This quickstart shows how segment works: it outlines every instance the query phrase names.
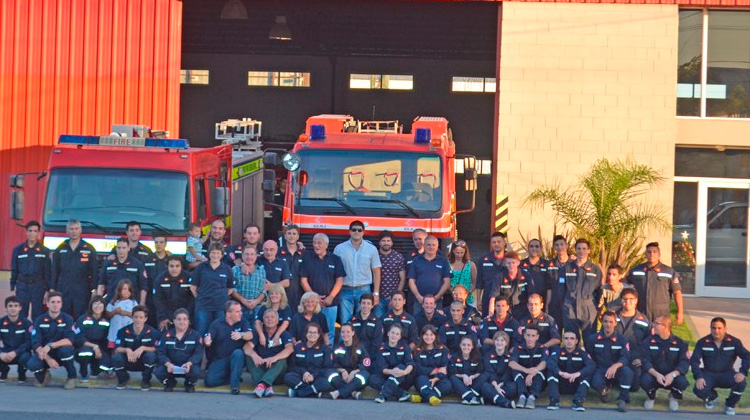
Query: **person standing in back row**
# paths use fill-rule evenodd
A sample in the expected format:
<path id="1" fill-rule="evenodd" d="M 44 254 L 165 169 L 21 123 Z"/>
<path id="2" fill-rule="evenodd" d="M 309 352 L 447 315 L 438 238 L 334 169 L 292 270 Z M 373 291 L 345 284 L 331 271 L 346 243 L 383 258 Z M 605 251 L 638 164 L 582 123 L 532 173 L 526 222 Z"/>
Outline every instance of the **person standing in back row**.
<path id="1" fill-rule="evenodd" d="M 40 223 L 32 220 L 26 224 L 26 241 L 14 248 L 12 252 L 10 285 L 11 293 L 15 293 L 21 305 L 21 317 L 29 317 L 29 307 L 31 304 L 31 319 L 34 319 L 42 314 L 44 297 L 49 287 L 51 272 L 50 250 L 39 241 Z"/>
<path id="2" fill-rule="evenodd" d="M 505 254 L 507 243 L 507 238 L 505 234 L 501 232 L 495 232 L 491 234 L 490 245 L 490 251 L 479 258 L 476 262 L 477 270 L 476 289 L 482 291 L 480 300 L 482 313 L 485 317 L 491 315 L 494 308 L 490 308 L 490 300 L 493 296 L 492 291 L 500 286 L 499 282 L 503 280 L 506 269 L 504 262 Z"/>
<path id="3" fill-rule="evenodd" d="M 450 280 L 452 276 L 450 263 L 446 258 L 438 254 L 438 239 L 434 236 L 428 236 L 425 241 L 425 253 L 416 257 L 409 268 L 408 275 L 409 288 L 414 296 L 415 300 L 412 314 L 416 314 L 421 310 L 421 306 L 424 296 L 430 294 L 435 296 L 436 302 L 441 306 L 443 296 L 450 286 Z"/>
<path id="4" fill-rule="evenodd" d="M 563 324 L 566 331 L 580 331 L 582 337 L 590 337 L 596 330 L 597 311 L 594 301 L 594 293 L 602 286 L 602 273 L 600 268 L 588 259 L 590 251 L 590 241 L 580 237 L 575 243 L 577 259 L 568 263 L 565 269 L 565 292 L 563 304 Z"/>
<path id="5" fill-rule="evenodd" d="M 647 262 L 633 268 L 627 278 L 628 282 L 633 285 L 638 292 L 639 299 L 638 310 L 642 312 L 653 322 L 660 315 L 670 315 L 670 300 L 673 295 L 677 309 L 676 319 L 677 325 L 681 325 L 684 317 L 683 312 L 684 307 L 680 282 L 676 272 L 670 267 L 660 262 L 660 249 L 658 242 L 647 243 L 645 255 Z"/>
<path id="6" fill-rule="evenodd" d="M 363 239 L 365 228 L 363 221 L 355 220 L 349 225 L 350 239 L 336 246 L 332 252 L 340 258 L 346 273 L 340 295 L 339 308 L 339 316 L 342 324 L 349 322 L 351 317 L 358 309 L 359 298 L 366 293 L 372 293 L 377 307 L 379 300 L 381 280 L 381 262 L 377 248 L 371 243 Z"/>
<path id="7" fill-rule="evenodd" d="M 69 239 L 65 240 L 53 253 L 52 264 L 52 278 L 50 284 L 50 292 L 57 291 L 62 294 L 63 307 L 61 311 L 76 319 L 86 312 L 93 287 L 97 282 L 97 253 L 93 246 L 81 239 L 82 233 L 81 223 L 77 220 L 72 219 L 67 222 L 66 229 Z"/>

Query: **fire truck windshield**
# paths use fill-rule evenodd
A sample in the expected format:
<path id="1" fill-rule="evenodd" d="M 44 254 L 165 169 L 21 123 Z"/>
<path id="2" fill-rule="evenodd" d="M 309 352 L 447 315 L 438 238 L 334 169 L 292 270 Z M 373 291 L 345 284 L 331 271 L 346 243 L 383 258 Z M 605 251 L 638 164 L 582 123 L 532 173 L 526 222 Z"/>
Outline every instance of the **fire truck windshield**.
<path id="1" fill-rule="evenodd" d="M 307 183 L 301 187 L 300 193 L 297 197 L 296 211 L 311 214 L 345 214 L 406 217 L 432 217 L 442 209 L 442 167 L 439 155 L 419 153 L 360 150 L 317 150 L 299 150 L 301 165 L 300 170 L 307 172 Z"/>
<path id="2" fill-rule="evenodd" d="M 188 176 L 182 173 L 162 171 L 109 168 L 59 168 L 51 171 L 43 215 L 44 230 L 65 230 L 66 221 L 70 219 L 85 220 L 89 222 L 85 229 L 98 233 L 122 232 L 124 228 L 123 221 L 136 220 L 144 223 L 141 228 L 149 234 L 153 226 L 160 226 L 176 234 L 185 232 L 189 217 L 189 202 Z"/>

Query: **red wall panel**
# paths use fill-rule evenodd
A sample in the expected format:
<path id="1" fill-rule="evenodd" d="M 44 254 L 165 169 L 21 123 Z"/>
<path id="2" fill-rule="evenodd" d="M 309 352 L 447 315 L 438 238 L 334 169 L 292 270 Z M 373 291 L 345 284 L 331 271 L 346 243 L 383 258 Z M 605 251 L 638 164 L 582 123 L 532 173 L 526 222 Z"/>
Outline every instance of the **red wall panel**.
<path id="1" fill-rule="evenodd" d="M 11 245 L 23 240 L 23 230 L 10 222 L 8 211 L 9 190 L 8 175 L 12 173 L 41 171 L 46 164 L 50 148 L 61 134 L 108 134 L 113 124 L 142 124 L 169 131 L 176 138 L 179 134 L 179 75 L 181 58 L 182 0 L 0 0 L 0 237 L 9 239 L 9 243 L 0 248 L 0 269 L 8 269 Z M 34 176 L 28 176 L 26 191 L 26 219 L 37 218 L 43 194 L 42 185 Z"/>

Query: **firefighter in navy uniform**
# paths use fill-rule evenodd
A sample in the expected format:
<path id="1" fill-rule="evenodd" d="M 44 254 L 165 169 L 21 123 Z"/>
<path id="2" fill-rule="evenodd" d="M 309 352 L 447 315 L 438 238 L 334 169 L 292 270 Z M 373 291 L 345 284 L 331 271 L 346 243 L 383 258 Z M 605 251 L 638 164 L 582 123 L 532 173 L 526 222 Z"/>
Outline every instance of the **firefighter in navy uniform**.
<path id="1" fill-rule="evenodd" d="M 50 291 L 62 292 L 63 304 L 62 312 L 66 313 L 75 318 L 80 317 L 87 309 L 92 289 L 97 283 L 97 253 L 92 245 L 81 239 L 82 230 L 80 221 L 72 220 L 67 222 L 66 230 L 69 237 L 54 251 L 52 259 L 52 277 L 49 285 Z"/>
<path id="2" fill-rule="evenodd" d="M 30 221 L 25 225 L 27 240 L 14 248 L 12 252 L 10 285 L 11 293 L 15 293 L 22 306 L 20 314 L 24 317 L 29 317 L 29 307 L 31 303 L 31 320 L 43 314 L 43 304 L 44 296 L 48 289 L 51 275 L 51 260 L 50 255 L 51 251 L 38 241 L 39 237 L 40 225 L 38 221 Z"/>
<path id="3" fill-rule="evenodd" d="M 495 287 L 491 289 L 485 288 L 485 292 L 490 292 L 491 296 L 488 303 L 490 314 L 494 308 L 494 302 L 497 297 L 507 297 L 511 305 L 511 313 L 515 318 L 519 319 L 527 314 L 526 304 L 528 300 L 527 285 L 527 279 L 523 273 L 519 268 L 520 264 L 520 258 L 516 252 L 512 251 L 506 252 L 503 260 L 505 265 L 506 270 L 502 272 L 502 277 L 495 282 Z"/>
<path id="4" fill-rule="evenodd" d="M 116 256 L 114 260 L 109 259 L 105 260 L 100 270 L 97 291 L 98 295 L 111 298 L 116 290 L 118 282 L 123 279 L 129 279 L 134 286 L 133 296 L 141 305 L 145 305 L 147 296 L 149 292 L 146 276 L 146 271 L 142 262 L 138 259 L 133 257 L 128 254 L 128 238 L 124 237 L 120 237 L 117 241 L 116 252 Z"/>
<path id="5" fill-rule="evenodd" d="M 304 258 L 305 253 L 302 243 L 298 241 L 300 232 L 297 225 L 287 225 L 284 229 L 284 243 L 279 247 L 278 258 L 286 262 L 291 272 L 290 286 L 286 289 L 289 304 L 292 309 L 293 313 L 296 313 L 302 293 L 299 274 Z"/>
<path id="6" fill-rule="evenodd" d="M 494 232 L 491 236 L 490 246 L 491 250 L 487 253 L 483 255 L 475 262 L 477 269 L 476 290 L 482 290 L 481 307 L 483 316 L 488 316 L 492 313 L 489 304 L 490 298 L 493 297 L 492 292 L 499 285 L 497 281 L 503 279 L 505 270 L 504 260 L 506 244 L 506 234 L 499 232 Z"/>
<path id="7" fill-rule="evenodd" d="M 420 393 L 422 401 L 426 401 L 434 406 L 439 405 L 443 396 L 448 394 L 452 388 L 448 373 L 450 363 L 448 350 L 445 346 L 441 344 L 438 338 L 438 331 L 433 325 L 426 325 L 421 331 L 420 340 L 417 347 L 414 352 L 414 359 L 416 370 L 415 389 Z"/>
<path id="8" fill-rule="evenodd" d="M 108 347 L 108 334 L 110 323 L 105 316 L 106 301 L 100 296 L 96 295 L 91 298 L 88 311 L 77 320 L 73 328 L 76 335 L 75 346 L 75 359 L 79 364 L 79 370 L 81 377 L 81 382 L 87 382 L 89 377 L 89 364 L 92 368 L 90 373 L 95 376 L 103 371 L 108 373 L 112 369 L 112 365 Z"/>
<path id="9" fill-rule="evenodd" d="M 185 392 L 191 393 L 195 391 L 195 383 L 199 380 L 201 362 L 204 355 L 200 334 L 195 330 L 189 327 L 189 312 L 183 307 L 174 312 L 175 327 L 165 332 L 159 342 L 156 354 L 157 365 L 153 373 L 159 381 L 165 385 L 164 392 L 171 392 L 177 384 L 176 377 L 184 377 Z"/>
<path id="10" fill-rule="evenodd" d="M 509 366 L 513 345 L 510 341 L 509 335 L 503 331 L 496 331 L 492 337 L 493 343 L 491 347 L 486 347 L 483 361 L 485 369 L 489 376 L 482 389 L 482 396 L 485 404 L 492 404 L 507 408 L 515 408 L 515 403 L 514 399 L 517 394 L 517 388 L 512 378 L 513 374 L 512 370 Z"/>
<path id="11" fill-rule="evenodd" d="M 478 342 L 478 336 L 475 325 L 464 318 L 464 308 L 462 303 L 458 301 L 454 301 L 450 306 L 450 318 L 439 328 L 439 334 L 440 342 L 444 344 L 448 349 L 452 357 L 460 354 L 459 346 L 463 337 L 468 337 L 472 338 L 476 345 Z"/>
<path id="12" fill-rule="evenodd" d="M 716 317 L 711 320 L 711 334 L 698 340 L 690 360 L 695 382 L 694 392 L 697 397 L 704 401 L 707 409 L 715 408 L 718 398 L 715 388 L 729 388 L 731 392 L 725 402 L 725 413 L 729 415 L 735 415 L 735 406 L 739 401 L 746 387 L 747 382 L 746 378 L 750 367 L 750 354 L 739 339 L 727 334 L 726 321 L 720 317 Z M 734 365 L 738 357 L 742 361 L 738 372 L 734 369 Z"/>
<path id="13" fill-rule="evenodd" d="M 349 322 L 353 328 L 359 341 L 367 351 L 368 354 L 374 354 L 381 345 L 383 337 L 383 328 L 381 320 L 373 313 L 374 305 L 374 296 L 369 293 L 364 293 L 359 300 L 359 305 L 360 311 L 354 314 Z"/>
<path id="14" fill-rule="evenodd" d="M 73 320 L 71 316 L 60 311 L 63 305 L 62 295 L 58 292 L 50 292 L 48 296 L 48 312 L 42 315 L 35 320 L 31 334 L 32 348 L 33 352 L 28 364 L 28 369 L 33 372 L 37 380 L 36 386 L 43 387 L 47 385 L 51 377 L 48 369 L 56 369 L 62 366 L 66 369 L 67 377 L 64 389 L 69 390 L 75 388 L 76 373 L 75 369 L 73 344 L 75 340 L 75 335 L 73 329 Z"/>
<path id="15" fill-rule="evenodd" d="M 136 221 L 130 221 L 125 226 L 128 248 L 128 256 L 139 260 L 144 263 L 148 260 L 150 260 L 153 255 L 152 250 L 140 242 L 142 231 L 140 223 Z M 116 247 L 111 250 L 110 255 L 106 258 L 109 260 L 114 260 L 116 253 Z"/>
<path id="16" fill-rule="evenodd" d="M 568 253 L 568 244 L 566 239 L 562 235 L 558 235 L 553 238 L 553 246 L 557 255 L 554 259 L 550 260 L 547 270 L 548 278 L 547 291 L 547 295 L 545 299 L 547 311 L 556 321 L 561 322 L 563 321 L 562 309 L 565 292 L 565 269 L 568 263 L 571 259 Z"/>
<path id="17" fill-rule="evenodd" d="M 602 328 L 600 332 L 592 335 L 585 340 L 585 348 L 596 364 L 596 368 L 592 376 L 591 387 L 598 392 L 604 403 L 609 400 L 609 389 L 615 382 L 619 383 L 620 389 L 617 405 L 618 412 L 625 412 L 630 399 L 629 393 L 634 379 L 632 370 L 628 367 L 629 363 L 629 345 L 626 338 L 615 332 L 615 328 L 617 316 L 614 312 L 609 311 L 604 313 L 601 320 Z"/>
<path id="18" fill-rule="evenodd" d="M 482 389 L 491 375 L 485 369 L 483 365 L 482 355 L 477 342 L 476 337 L 465 336 L 460 339 L 458 351 L 452 355 L 448 373 L 454 393 L 460 397 L 463 405 L 479 405 L 480 403 Z"/>
<path id="19" fill-rule="evenodd" d="M 547 348 L 539 342 L 539 330 L 537 326 L 531 325 L 527 325 L 524 331 L 524 344 L 516 346 L 511 356 L 509 366 L 512 370 L 513 379 L 515 383 L 519 396 L 516 408 L 522 408 L 535 409 L 536 400 L 541 392 L 546 379 L 545 373 L 546 369 L 546 361 L 549 354 Z"/>
<path id="20" fill-rule="evenodd" d="M 288 393 L 289 397 L 319 397 L 332 388 L 333 378 L 339 374 L 333 368 L 332 348 L 324 344 L 321 326 L 310 322 L 305 328 L 305 338 L 295 345 L 291 366 L 284 377 L 284 382 L 289 388 Z"/>
<path id="21" fill-rule="evenodd" d="M 529 297 L 527 306 L 528 310 L 528 315 L 519 320 L 520 327 L 518 332 L 522 334 L 527 325 L 533 325 L 537 327 L 539 334 L 539 342 L 545 346 L 550 352 L 555 353 L 561 341 L 561 337 L 559 328 L 555 320 L 549 315 L 542 311 L 543 305 L 541 297 L 535 294 Z"/>
<path id="22" fill-rule="evenodd" d="M 333 347 L 333 368 L 338 374 L 332 378 L 332 386 L 334 390 L 329 393 L 332 399 L 344 398 L 345 399 L 352 397 L 355 399 L 359 399 L 362 390 L 366 387 L 370 377 L 371 360 L 368 351 L 365 346 L 358 342 L 355 331 L 351 324 L 343 324 L 340 330 L 341 342 Z"/>
<path id="23" fill-rule="evenodd" d="M 651 335 L 651 324 L 646 316 L 637 310 L 638 295 L 635 289 L 625 288 L 621 294 L 621 301 L 624 307 L 617 314 L 617 322 L 615 331 L 627 339 L 630 347 L 630 364 L 629 366 L 634 373 L 634 380 L 631 388 L 631 392 L 637 392 L 640 388 L 640 379 L 644 370 L 642 369 L 643 345 L 645 339 Z"/>
<path id="24" fill-rule="evenodd" d="M 404 310 L 404 306 L 406 302 L 403 292 L 396 291 L 391 297 L 391 310 L 382 317 L 381 321 L 383 333 L 383 342 L 388 341 L 388 332 L 391 325 L 398 324 L 403 327 L 401 338 L 412 350 L 416 347 L 416 343 L 419 339 L 418 335 L 417 324 L 415 318 Z"/>
<path id="25" fill-rule="evenodd" d="M 154 302 L 156 309 L 157 328 L 163 331 L 168 329 L 173 320 L 172 318 L 175 311 L 180 308 L 184 308 L 192 311 L 194 304 L 194 296 L 191 291 L 189 282 L 190 274 L 184 270 L 180 258 L 176 256 L 170 256 L 167 260 L 167 271 L 162 273 L 155 279 L 154 290 Z"/>
<path id="26" fill-rule="evenodd" d="M 689 386 L 686 377 L 689 367 L 689 361 L 687 355 L 687 344 L 680 338 L 672 334 L 672 321 L 670 316 L 659 316 L 654 323 L 655 334 L 644 340 L 642 357 L 644 373 L 640 379 L 641 385 L 647 396 L 644 407 L 652 410 L 657 389 L 670 389 L 669 406 L 670 411 L 677 411 L 679 403 L 683 396 L 683 391 Z"/>
<path id="27" fill-rule="evenodd" d="M 649 321 L 655 320 L 659 315 L 670 315 L 670 301 L 673 295 L 677 310 L 676 316 L 677 324 L 683 324 L 683 302 L 680 282 L 676 272 L 670 267 L 660 262 L 660 251 L 658 242 L 653 242 L 646 245 L 646 250 L 645 254 L 647 262 L 633 268 L 627 277 L 627 281 L 637 290 L 639 298 L 638 309 L 648 317 Z"/>
<path id="28" fill-rule="evenodd" d="M 370 386 L 379 391 L 379 395 L 373 401 L 377 403 L 383 403 L 390 399 L 396 399 L 401 402 L 409 401 L 420 402 L 422 397 L 410 395 L 407 390 L 412 387 L 416 376 L 416 368 L 409 345 L 402 341 L 403 326 L 399 323 L 392 323 L 386 333 L 386 340 L 375 355 L 375 361 L 370 380 Z"/>
<path id="29" fill-rule="evenodd" d="M 520 332 L 520 322 L 512 317 L 509 312 L 510 308 L 510 304 L 508 298 L 503 297 L 495 299 L 495 313 L 483 319 L 480 331 L 480 337 L 482 345 L 488 347 L 493 347 L 494 337 L 495 333 L 499 331 L 505 332 L 508 336 L 510 341 L 507 345 L 510 349 L 515 345 L 522 343 L 522 338 Z"/>
<path id="30" fill-rule="evenodd" d="M 590 252 L 590 244 L 588 240 L 580 238 L 575 242 L 577 260 L 569 262 L 565 269 L 565 292 L 563 304 L 563 317 L 562 324 L 565 330 L 579 330 L 582 337 L 588 337 L 596 331 L 597 311 L 594 301 L 594 294 L 602 285 L 602 273 L 600 268 L 587 258 Z"/>
<path id="31" fill-rule="evenodd" d="M 579 337 L 577 332 L 570 331 L 563 334 L 563 345 L 557 354 L 549 356 L 547 366 L 548 378 L 547 378 L 550 403 L 547 408 L 551 410 L 556 410 L 560 408 L 560 393 L 573 394 L 573 402 L 572 409 L 576 411 L 585 411 L 583 404 L 590 385 L 591 376 L 595 369 L 595 364 L 587 352 L 579 347 Z"/>
<path id="32" fill-rule="evenodd" d="M 542 250 L 541 243 L 538 239 L 531 239 L 527 246 L 529 257 L 521 261 L 520 268 L 527 280 L 527 293 L 530 295 L 535 293 L 540 295 L 546 303 L 548 281 L 548 269 L 550 262 L 541 257 Z"/>
<path id="33" fill-rule="evenodd" d="M 0 318 L 0 342 L 2 342 L 2 346 L 0 346 L 0 383 L 7 379 L 9 371 L 9 365 L 13 364 L 17 364 L 18 379 L 18 383 L 25 382 L 26 378 L 26 370 L 28 362 L 31 357 L 31 335 L 32 323 L 26 318 L 20 315 L 21 308 L 21 304 L 16 296 L 10 296 L 5 299 L 6 316 Z"/>
<path id="34" fill-rule="evenodd" d="M 117 389 L 125 389 L 130 378 L 128 371 L 142 371 L 141 390 L 148 391 L 151 387 L 150 383 L 153 371 L 156 364 L 156 350 L 160 337 L 158 330 L 146 324 L 148 314 L 146 306 L 138 305 L 132 311 L 133 323 L 120 329 L 117 334 L 115 353 L 112 357 L 112 364 L 118 379 Z"/>

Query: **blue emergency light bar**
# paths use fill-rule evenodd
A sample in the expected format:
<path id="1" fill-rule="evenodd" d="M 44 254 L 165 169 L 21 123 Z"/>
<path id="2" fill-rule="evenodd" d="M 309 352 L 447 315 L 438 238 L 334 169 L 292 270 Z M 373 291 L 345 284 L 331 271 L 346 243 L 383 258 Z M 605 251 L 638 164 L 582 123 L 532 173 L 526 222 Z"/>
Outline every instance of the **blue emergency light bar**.
<path id="1" fill-rule="evenodd" d="M 431 130 L 428 128 L 417 128 L 415 134 L 414 144 L 429 144 L 431 140 Z"/>
<path id="2" fill-rule="evenodd" d="M 181 149 L 186 149 L 190 147 L 188 140 L 184 139 L 162 139 L 152 138 L 130 137 L 108 136 L 91 136 L 69 135 L 62 135 L 59 139 L 58 144 L 87 145 L 113 146 L 120 147 L 147 147 L 158 148 Z"/>
<path id="3" fill-rule="evenodd" d="M 325 125 L 320 124 L 310 125 L 310 141 L 320 141 L 326 139 L 326 129 Z"/>

